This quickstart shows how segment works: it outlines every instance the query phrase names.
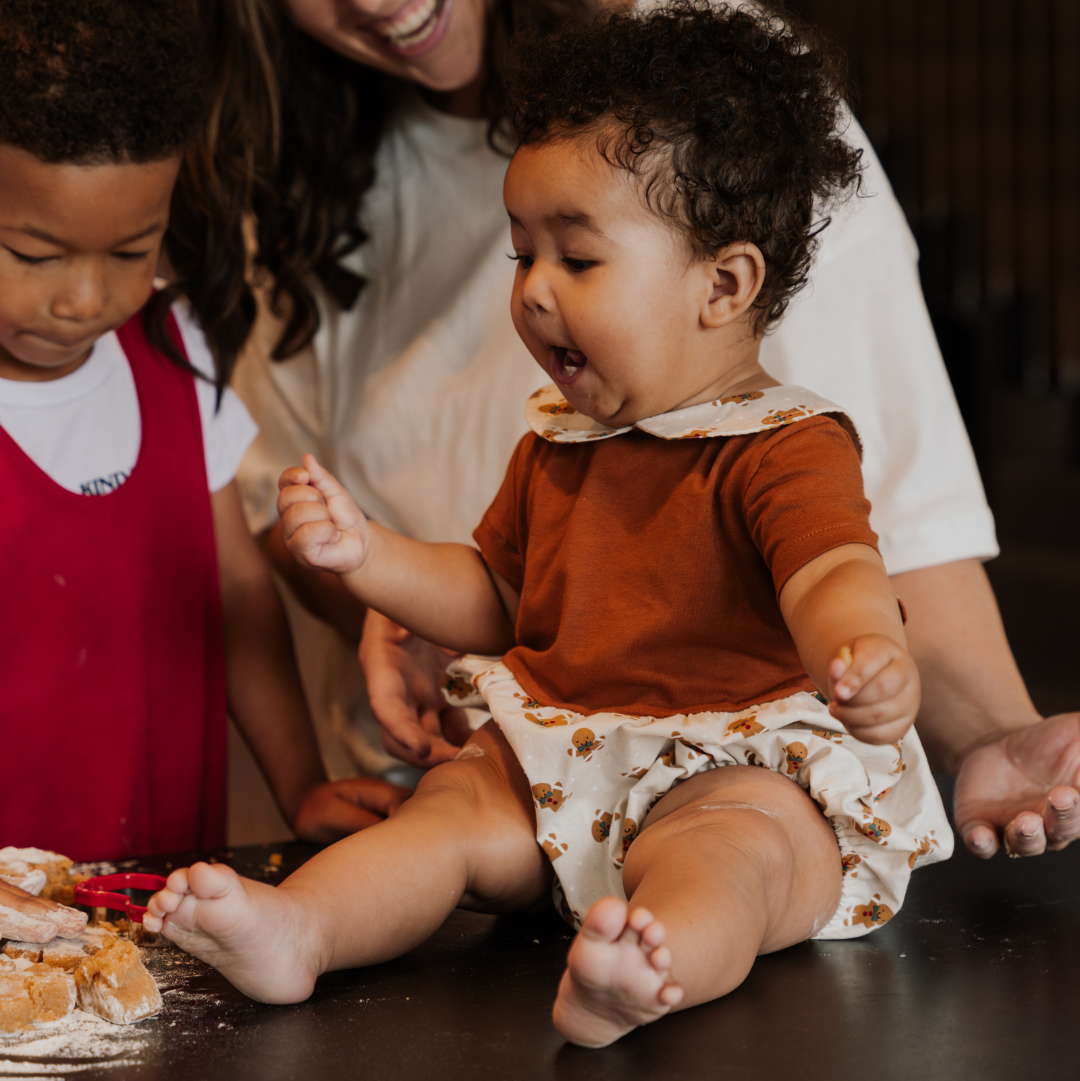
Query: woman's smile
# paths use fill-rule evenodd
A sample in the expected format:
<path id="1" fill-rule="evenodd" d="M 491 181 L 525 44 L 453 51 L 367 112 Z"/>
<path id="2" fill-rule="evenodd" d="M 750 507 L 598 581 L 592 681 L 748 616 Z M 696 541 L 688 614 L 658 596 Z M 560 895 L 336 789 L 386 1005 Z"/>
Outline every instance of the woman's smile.
<path id="1" fill-rule="evenodd" d="M 364 33 L 377 37 L 384 46 L 397 55 L 404 57 L 414 57 L 422 55 L 437 46 L 445 34 L 453 0 L 409 0 L 390 17 L 362 25 L 359 29 Z"/>

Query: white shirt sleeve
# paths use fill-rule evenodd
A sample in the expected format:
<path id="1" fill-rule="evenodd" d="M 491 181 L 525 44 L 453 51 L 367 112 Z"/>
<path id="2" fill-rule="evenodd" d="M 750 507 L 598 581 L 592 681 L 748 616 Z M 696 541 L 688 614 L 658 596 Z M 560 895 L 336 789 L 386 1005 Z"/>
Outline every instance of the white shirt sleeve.
<path id="1" fill-rule="evenodd" d="M 232 389 L 226 387 L 218 409 L 216 388 L 213 382 L 196 378 L 195 385 L 202 426 L 203 442 L 209 490 L 215 492 L 226 486 L 235 478 L 240 461 L 258 433 L 258 428 L 245 405 Z M 177 302 L 172 310 L 177 322 L 189 361 L 196 370 L 213 380 L 215 375 L 214 361 L 204 336 L 187 304 Z"/>
<path id="2" fill-rule="evenodd" d="M 836 209 L 824 233 L 809 284 L 792 303 L 778 329 L 764 340 L 760 362 L 780 382 L 804 385 L 844 406 L 858 427 L 865 449 L 863 468 L 867 494 L 873 506 L 871 518 L 888 571 L 893 574 L 967 558 L 991 558 L 998 553 L 993 522 L 976 465 L 924 303 L 917 271 L 918 250 L 886 177 L 861 128 L 852 120 L 847 138 L 865 151 L 862 193 Z"/>

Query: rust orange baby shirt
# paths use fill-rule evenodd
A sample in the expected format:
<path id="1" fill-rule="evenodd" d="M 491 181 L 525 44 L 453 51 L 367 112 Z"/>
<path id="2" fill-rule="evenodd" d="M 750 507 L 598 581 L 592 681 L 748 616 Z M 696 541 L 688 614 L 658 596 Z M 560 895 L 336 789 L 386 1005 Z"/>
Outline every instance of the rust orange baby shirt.
<path id="1" fill-rule="evenodd" d="M 517 446 L 500 491 L 474 534 L 486 563 L 521 593 L 514 648 L 503 659 L 525 690 L 542 703 L 583 713 L 602 711 L 654 716 L 733 710 L 816 689 L 803 668 L 780 611 L 777 597 L 790 576 L 816 556 L 852 541 L 876 547 L 857 452 L 848 433 L 831 417 L 818 415 L 770 431 L 727 437 L 663 439 L 637 429 L 591 442 L 555 443 L 530 432 Z"/>

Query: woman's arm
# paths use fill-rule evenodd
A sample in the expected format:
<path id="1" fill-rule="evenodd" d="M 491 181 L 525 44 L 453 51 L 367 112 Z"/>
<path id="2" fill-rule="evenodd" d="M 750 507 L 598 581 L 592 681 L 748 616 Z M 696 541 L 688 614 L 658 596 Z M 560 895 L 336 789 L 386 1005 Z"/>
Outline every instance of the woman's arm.
<path id="1" fill-rule="evenodd" d="M 212 494 L 212 502 L 221 587 L 230 712 L 254 754 L 287 821 L 301 838 L 324 844 L 380 821 L 407 797 L 408 791 L 371 777 L 328 783 L 298 676 L 285 615 L 267 567 L 248 531 L 234 482 Z"/>
<path id="2" fill-rule="evenodd" d="M 919 707 L 919 675 L 905 647 L 904 630 L 896 597 L 879 556 L 869 545 L 855 543 L 838 546 L 816 557 L 791 576 L 780 593 L 780 606 L 805 668 L 820 690 L 831 698 L 830 711 L 856 738 L 870 743 L 885 744 L 900 739 L 914 721 Z"/>
<path id="3" fill-rule="evenodd" d="M 351 594 L 421 637 L 460 652 L 500 654 L 513 646 L 513 626 L 518 597 L 505 581 L 491 573 L 477 550 L 461 544 L 429 544 L 409 538 L 367 520 L 345 488 L 308 453 L 303 466 L 286 470 L 279 481 L 279 507 L 282 538 L 295 559 L 313 568 L 337 574 Z"/>

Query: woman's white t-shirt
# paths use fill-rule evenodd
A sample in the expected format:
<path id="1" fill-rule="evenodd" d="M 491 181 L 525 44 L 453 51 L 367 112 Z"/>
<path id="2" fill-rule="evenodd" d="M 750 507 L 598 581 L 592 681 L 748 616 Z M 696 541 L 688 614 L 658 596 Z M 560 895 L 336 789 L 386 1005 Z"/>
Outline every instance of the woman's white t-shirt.
<path id="1" fill-rule="evenodd" d="M 141 440 L 141 415 L 132 371 L 115 332 L 109 332 L 96 342 L 89 357 L 77 370 L 62 378 L 44 382 L 26 382 L 0 379 L 0 424 L 34 463 L 63 488 L 88 496 L 108 494 L 126 481 L 137 461 Z M 234 479 L 240 461 L 258 430 L 245 405 L 233 391 L 226 390 L 218 409 L 214 383 L 195 378 L 195 385 L 201 421 L 209 491 L 218 491 Z M 213 360 L 204 337 L 185 306 L 177 304 L 173 309 L 191 365 L 212 380 L 214 373 Z"/>

